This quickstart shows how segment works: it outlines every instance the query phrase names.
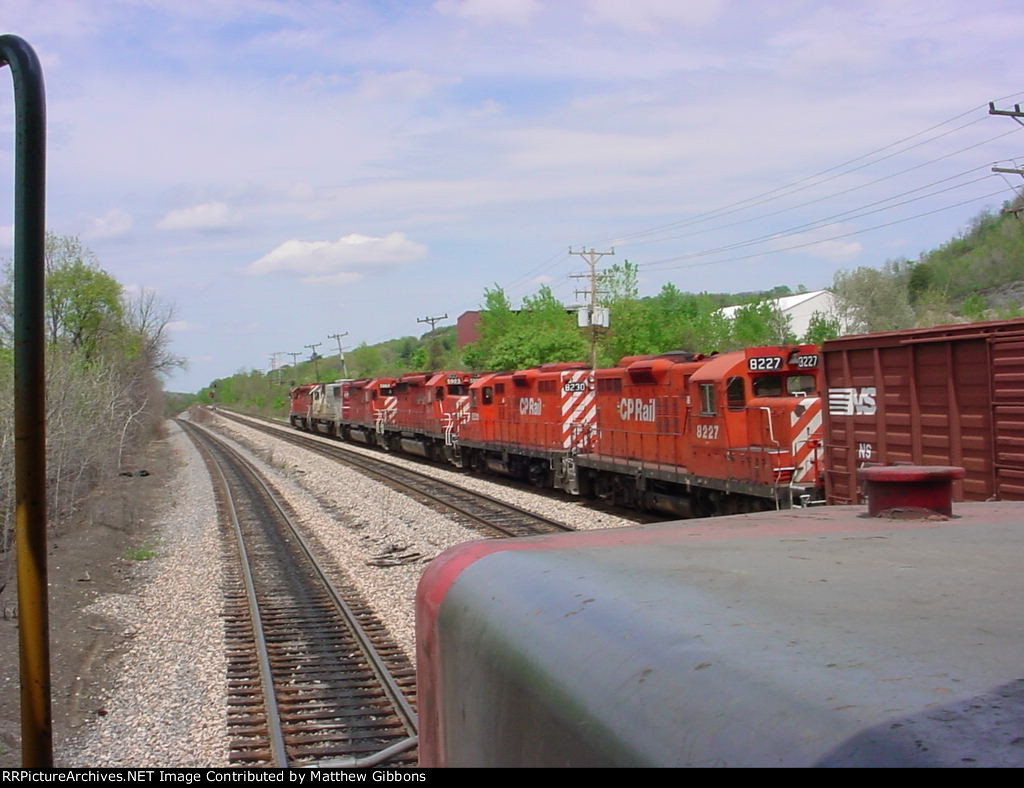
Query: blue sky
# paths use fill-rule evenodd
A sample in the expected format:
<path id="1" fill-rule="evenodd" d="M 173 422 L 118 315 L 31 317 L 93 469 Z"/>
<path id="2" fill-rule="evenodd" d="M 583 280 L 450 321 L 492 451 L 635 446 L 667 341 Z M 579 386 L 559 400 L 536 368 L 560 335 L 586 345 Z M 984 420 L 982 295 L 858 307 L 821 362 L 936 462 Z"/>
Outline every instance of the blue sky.
<path id="1" fill-rule="evenodd" d="M 34 46 L 44 66 L 49 110 L 48 226 L 55 233 L 77 235 L 129 289 L 150 288 L 175 305 L 174 349 L 190 363 L 167 386 L 191 391 L 241 368 L 268 368 L 270 353 L 297 351 L 346 330 L 348 346 L 423 332 L 416 319 L 478 308 L 486 286 L 502 284 L 515 301 L 547 282 L 569 304 L 585 264 L 567 248 L 609 249 L 640 266 L 641 293 L 653 294 L 668 280 L 685 290 L 734 291 L 787 286 L 828 287 L 835 271 L 917 255 L 953 237 L 983 208 L 998 208 L 1024 180 L 990 174 L 992 163 L 1013 167 L 1024 157 L 1024 128 L 1009 118 L 988 116 L 986 104 L 1024 102 L 1024 80 L 1014 75 L 1024 9 L 1016 2 L 686 0 L 423 0 L 419 2 L 237 0 L 2 0 L 0 20 Z M 0 90 L 0 170 L 12 181 L 12 94 Z M 11 195 L 0 193 L 0 256 L 11 255 Z"/>

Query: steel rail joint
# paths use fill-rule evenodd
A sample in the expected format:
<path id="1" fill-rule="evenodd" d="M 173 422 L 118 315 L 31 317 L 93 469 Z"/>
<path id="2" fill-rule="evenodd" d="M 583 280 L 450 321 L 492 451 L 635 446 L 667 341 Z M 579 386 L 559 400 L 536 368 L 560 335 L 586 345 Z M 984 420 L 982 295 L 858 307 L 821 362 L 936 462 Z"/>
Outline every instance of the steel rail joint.
<path id="1" fill-rule="evenodd" d="M 15 35 L 1 35 L 0 40 L 0 66 L 11 66 L 15 100 L 15 172 L 14 305 L 16 533 L 18 580 L 19 630 L 21 683 L 22 759 L 24 767 L 52 767 L 52 732 L 46 550 L 45 361 L 44 308 L 45 250 L 45 95 L 41 68 L 36 54 L 29 44 Z"/>

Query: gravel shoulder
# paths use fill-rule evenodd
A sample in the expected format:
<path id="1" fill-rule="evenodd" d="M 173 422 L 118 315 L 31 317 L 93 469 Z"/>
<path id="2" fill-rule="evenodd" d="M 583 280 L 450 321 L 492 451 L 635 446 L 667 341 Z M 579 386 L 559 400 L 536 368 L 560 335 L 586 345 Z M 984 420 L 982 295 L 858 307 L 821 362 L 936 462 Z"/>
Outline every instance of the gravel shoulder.
<path id="1" fill-rule="evenodd" d="M 226 743 L 217 741 L 217 729 L 223 729 L 223 668 L 207 665 L 199 674 L 194 666 L 197 653 L 222 659 L 218 555 L 212 492 L 206 471 L 178 426 L 168 425 L 165 438 L 154 441 L 130 468 L 147 474 L 111 478 L 82 503 L 75 516 L 51 532 L 48 541 L 49 606 L 55 765 L 64 766 L 216 765 L 223 763 Z M 17 620 L 0 620 L 0 767 L 20 766 L 20 711 Z M 195 598 L 192 590 L 206 587 L 206 598 Z M 169 602 L 165 594 L 180 590 Z"/>
<path id="2" fill-rule="evenodd" d="M 224 766 L 229 746 L 225 729 L 225 668 L 221 611 L 221 551 L 213 489 L 205 465 L 181 428 L 169 422 L 166 437 L 154 443 L 136 465 L 150 475 L 115 478 L 87 502 L 80 518 L 50 538 L 51 627 L 56 764 L 62 766 Z M 204 410 L 195 418 L 228 438 L 269 476 L 322 554 L 355 585 L 414 663 L 415 588 L 427 562 L 452 545 L 481 538 L 481 534 L 403 495 L 302 448 Z M 582 529 L 632 525 L 619 517 L 438 467 L 436 472 Z M 16 621 L 0 620 L 0 767 L 19 765 L 19 712 Z M 391 456 L 398 464 L 423 465 Z"/>

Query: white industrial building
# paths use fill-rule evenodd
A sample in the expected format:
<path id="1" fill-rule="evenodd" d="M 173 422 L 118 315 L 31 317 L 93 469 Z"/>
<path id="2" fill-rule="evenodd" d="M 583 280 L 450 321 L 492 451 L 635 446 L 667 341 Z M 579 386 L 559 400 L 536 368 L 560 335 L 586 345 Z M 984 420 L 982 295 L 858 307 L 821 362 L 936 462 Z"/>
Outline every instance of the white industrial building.
<path id="1" fill-rule="evenodd" d="M 790 318 L 790 330 L 798 338 L 802 337 L 808 329 L 812 316 L 817 312 L 832 318 L 835 313 L 835 298 L 828 290 L 818 290 L 785 296 L 773 301 L 783 314 Z M 725 316 L 731 318 L 742 305 L 724 307 L 720 312 Z"/>

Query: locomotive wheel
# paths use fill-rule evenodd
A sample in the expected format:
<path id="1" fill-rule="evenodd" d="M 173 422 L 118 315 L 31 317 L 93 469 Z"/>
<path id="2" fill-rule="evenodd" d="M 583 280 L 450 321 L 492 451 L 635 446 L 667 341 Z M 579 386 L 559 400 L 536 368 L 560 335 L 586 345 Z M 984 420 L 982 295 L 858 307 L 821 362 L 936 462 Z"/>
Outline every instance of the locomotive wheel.
<path id="1" fill-rule="evenodd" d="M 528 470 L 528 474 L 530 483 L 537 487 L 542 488 L 550 487 L 550 474 L 548 469 L 542 461 L 536 461 L 531 463 Z"/>

